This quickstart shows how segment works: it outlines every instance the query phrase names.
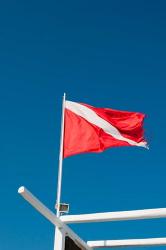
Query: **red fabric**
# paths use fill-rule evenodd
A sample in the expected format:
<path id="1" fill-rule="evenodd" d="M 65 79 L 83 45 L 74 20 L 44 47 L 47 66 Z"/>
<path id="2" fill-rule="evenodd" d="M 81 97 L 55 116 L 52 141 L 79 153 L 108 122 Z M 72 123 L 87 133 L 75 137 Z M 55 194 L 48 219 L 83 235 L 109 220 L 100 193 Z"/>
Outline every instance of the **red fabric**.
<path id="1" fill-rule="evenodd" d="M 67 157 L 76 154 L 90 152 L 101 152 L 110 147 L 121 146 L 131 146 L 130 144 L 124 141 L 118 140 L 106 133 L 100 128 L 87 121 L 80 116 L 67 109 L 65 111 L 65 116 L 64 139 L 64 157 Z M 97 108 L 90 106 L 86 104 L 82 104 L 93 110 L 99 116 L 111 124 L 118 129 L 121 134 L 125 137 L 130 139 L 136 142 L 140 142 L 145 141 L 143 137 L 143 122 L 145 115 L 140 113 L 115 110 L 110 109 L 106 108 Z"/>

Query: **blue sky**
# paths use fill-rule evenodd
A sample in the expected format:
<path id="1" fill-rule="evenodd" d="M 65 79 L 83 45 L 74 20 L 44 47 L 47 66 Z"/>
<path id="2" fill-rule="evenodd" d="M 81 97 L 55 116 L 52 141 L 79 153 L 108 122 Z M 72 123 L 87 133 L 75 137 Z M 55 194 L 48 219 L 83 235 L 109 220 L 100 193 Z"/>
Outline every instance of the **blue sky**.
<path id="1" fill-rule="evenodd" d="M 142 112 L 148 114 L 145 122 L 146 136 L 150 145 L 150 151 L 141 148 L 127 147 L 110 149 L 100 154 L 87 154 L 74 156 L 64 160 L 63 175 L 62 201 L 70 203 L 70 214 L 150 208 L 166 207 L 166 188 L 165 181 L 166 171 L 165 146 L 166 136 L 165 129 L 166 125 L 165 112 L 166 103 L 165 92 L 166 72 L 165 74 L 166 58 L 166 4 L 164 0 L 116 1 L 50 1 L 13 1 L 9 0 L 1 2 L 0 10 L 0 82 L 1 86 L 0 97 L 0 135 L 1 140 L 0 147 L 1 154 L 0 161 L 0 249 L 25 250 L 49 250 L 53 248 L 54 227 L 39 214 L 17 194 L 17 190 L 20 185 L 24 185 L 53 210 L 56 197 L 60 128 L 61 104 L 63 92 L 67 94 L 69 100 L 88 103 L 95 106 Z M 144 237 L 166 237 L 166 219 L 154 220 L 106 223 L 96 224 L 73 225 L 72 227 L 84 240 L 135 238 Z"/>

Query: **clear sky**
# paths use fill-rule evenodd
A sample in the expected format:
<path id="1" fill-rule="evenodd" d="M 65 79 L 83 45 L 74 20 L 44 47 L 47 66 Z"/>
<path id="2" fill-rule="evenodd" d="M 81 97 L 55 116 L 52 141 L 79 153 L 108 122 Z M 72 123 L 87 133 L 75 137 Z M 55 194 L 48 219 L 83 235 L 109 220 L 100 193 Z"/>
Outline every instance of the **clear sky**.
<path id="1" fill-rule="evenodd" d="M 70 214 L 166 207 L 166 135 L 165 131 L 166 123 L 165 115 L 166 99 L 165 95 L 166 81 L 166 2 L 162 0 L 148 0 L 132 1 L 126 0 L 86 1 L 50 1 L 37 0 L 31 1 L 1 1 L 0 8 L 0 82 L 1 86 L 0 97 L 0 153 L 0 249 L 5 250 L 53 250 L 54 227 L 17 194 L 18 186 L 25 185 L 53 211 L 56 195 L 60 129 L 61 103 L 63 92 L 66 92 L 68 100 L 84 102 L 94 106 L 133 111 L 138 111 L 148 114 L 145 122 L 146 136 L 150 145 L 150 150 L 133 147 L 126 147 L 110 149 L 100 154 L 83 154 L 64 159 L 62 197 L 63 202 L 70 203 Z M 137 238 L 142 237 L 166 237 L 166 219 L 155 220 L 119 222 L 95 224 L 73 225 L 72 227 L 84 240 Z"/>

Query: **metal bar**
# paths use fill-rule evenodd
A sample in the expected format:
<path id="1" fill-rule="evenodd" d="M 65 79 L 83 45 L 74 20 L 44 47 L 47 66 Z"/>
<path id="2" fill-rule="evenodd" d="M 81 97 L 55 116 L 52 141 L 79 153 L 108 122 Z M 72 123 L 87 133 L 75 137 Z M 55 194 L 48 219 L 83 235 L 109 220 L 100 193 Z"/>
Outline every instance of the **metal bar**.
<path id="1" fill-rule="evenodd" d="M 64 131 L 64 118 L 65 106 L 65 102 L 66 94 L 64 93 L 62 105 L 62 110 L 61 127 L 61 131 L 60 144 L 59 161 L 58 179 L 57 190 L 57 198 L 56 202 L 57 216 L 58 217 L 60 216 L 60 212 L 59 210 L 61 194 L 62 180 L 62 174 L 63 158 L 63 153 Z"/>
<path id="2" fill-rule="evenodd" d="M 137 247 L 154 246 L 165 246 L 166 244 L 166 238 L 149 238 L 147 239 L 136 239 L 118 240 L 112 240 L 94 241 L 88 241 L 87 244 L 91 247 L 97 248 L 120 247 Z"/>
<path id="3" fill-rule="evenodd" d="M 55 215 L 52 211 L 51 211 L 42 203 L 30 192 L 24 187 L 23 186 L 18 189 L 18 193 L 26 200 L 37 210 L 53 224 L 56 226 L 60 227 L 60 228 L 62 227 L 62 223 Z"/>
<path id="4" fill-rule="evenodd" d="M 62 176 L 63 158 L 63 150 L 64 132 L 64 120 L 65 104 L 65 100 L 66 94 L 64 93 L 62 104 L 62 108 L 61 125 L 61 131 L 60 142 L 59 159 L 58 177 L 57 192 L 56 209 L 56 214 L 58 218 L 60 215 L 60 202 L 61 196 L 62 180 Z M 64 250 L 65 246 L 64 242 L 65 240 L 65 236 L 58 227 L 55 228 L 54 245 L 54 250 L 58 249 L 60 250 Z"/>
<path id="5" fill-rule="evenodd" d="M 64 230 L 65 233 L 75 241 L 75 242 L 81 249 L 92 250 L 94 249 L 90 247 L 86 244 L 86 243 L 66 225 L 51 211 L 42 203 L 30 192 L 24 187 L 20 187 L 18 190 L 18 193 L 23 196 L 24 199 L 26 200 L 37 210 L 53 224 L 59 228 L 59 229 Z"/>
<path id="6" fill-rule="evenodd" d="M 65 238 L 66 234 L 64 230 L 62 229 L 58 229 L 60 228 L 56 227 L 55 236 L 55 240 L 54 249 L 57 250 L 62 250 L 62 249 L 64 250 L 65 248 Z"/>
<path id="7" fill-rule="evenodd" d="M 118 221 L 129 220 L 137 220 L 146 219 L 165 218 L 166 216 L 166 208 L 159 208 L 157 209 L 150 209 L 138 210 L 124 211 L 114 212 L 96 213 L 90 214 L 70 215 L 65 215 L 60 217 L 61 220 L 66 223 L 79 223 L 98 222 Z"/>

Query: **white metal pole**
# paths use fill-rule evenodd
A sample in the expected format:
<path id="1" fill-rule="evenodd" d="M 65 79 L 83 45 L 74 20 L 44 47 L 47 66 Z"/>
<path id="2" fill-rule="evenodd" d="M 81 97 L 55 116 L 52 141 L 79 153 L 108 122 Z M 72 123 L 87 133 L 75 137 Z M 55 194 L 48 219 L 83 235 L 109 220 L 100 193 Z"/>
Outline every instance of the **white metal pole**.
<path id="1" fill-rule="evenodd" d="M 88 241 L 87 243 L 90 247 L 99 248 L 110 248 L 133 247 L 138 247 L 155 246 L 165 246 L 166 244 L 166 238 L 150 238 L 146 239 L 136 239 L 118 240 L 112 240 L 94 241 Z"/>
<path id="2" fill-rule="evenodd" d="M 64 142 L 63 144 L 64 140 L 64 121 L 65 105 L 65 100 L 66 96 L 65 92 L 63 96 L 62 109 L 61 126 L 61 131 L 60 144 L 59 161 L 58 177 L 57 192 L 56 208 L 57 210 L 57 217 L 61 216 L 60 215 L 59 207 L 60 203 L 61 195 L 62 177 L 62 173 L 63 159 L 63 148 Z"/>
<path id="3" fill-rule="evenodd" d="M 78 245 L 82 250 L 82 248 L 88 250 L 93 250 L 93 248 L 89 247 L 86 243 L 86 242 L 81 239 L 77 234 L 64 223 L 51 211 L 40 201 L 29 191 L 24 187 L 23 186 L 18 189 L 18 193 L 27 201 L 39 212 L 55 226 L 59 229 L 58 234 L 57 232 L 58 240 L 56 245 L 56 249 L 59 250 L 60 250 L 64 248 L 64 238 L 65 234 L 66 234 L 73 239 L 77 246 Z M 60 235 L 59 233 L 60 231 Z"/>
<path id="4" fill-rule="evenodd" d="M 64 250 L 65 248 L 65 239 L 66 233 L 63 228 L 56 228 L 55 237 L 55 244 L 54 248 L 57 250 Z"/>
<path id="5" fill-rule="evenodd" d="M 89 214 L 71 215 L 60 216 L 61 221 L 65 222 L 66 223 L 83 223 L 102 222 L 115 221 L 134 220 L 149 219 L 162 218 L 166 218 L 166 208 L 158 208 L 154 209 L 147 209 L 139 210 L 123 211 L 113 212 L 97 213 Z"/>
<path id="6" fill-rule="evenodd" d="M 65 104 L 65 100 L 66 96 L 65 92 L 63 96 L 62 107 L 61 125 L 60 148 L 59 155 L 59 163 L 58 176 L 57 193 L 56 207 L 56 211 L 57 217 L 60 217 L 60 206 L 61 194 L 62 180 L 62 176 L 63 158 L 63 148 L 64 142 L 63 144 L 64 138 L 64 122 Z M 64 250 L 65 248 L 65 232 L 58 227 L 57 226 L 55 230 L 54 245 L 54 250 Z"/>

